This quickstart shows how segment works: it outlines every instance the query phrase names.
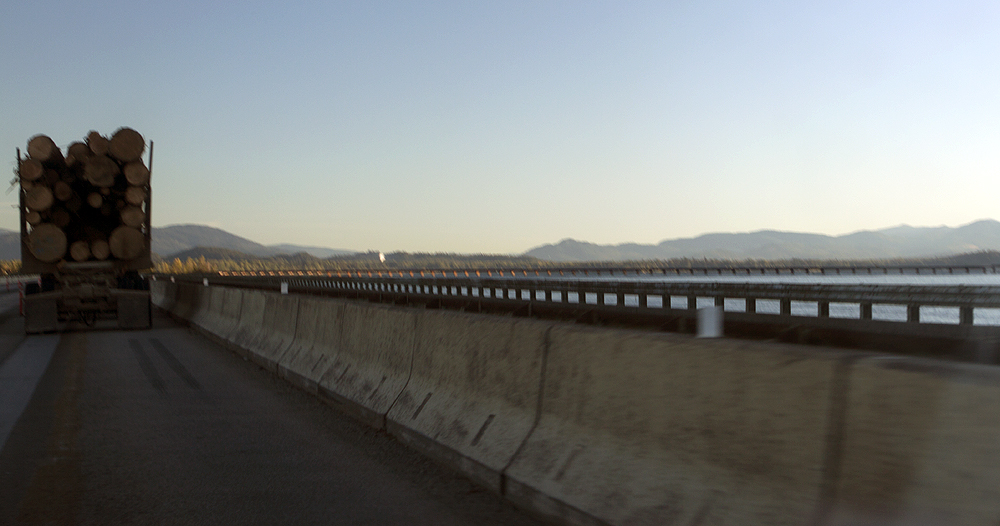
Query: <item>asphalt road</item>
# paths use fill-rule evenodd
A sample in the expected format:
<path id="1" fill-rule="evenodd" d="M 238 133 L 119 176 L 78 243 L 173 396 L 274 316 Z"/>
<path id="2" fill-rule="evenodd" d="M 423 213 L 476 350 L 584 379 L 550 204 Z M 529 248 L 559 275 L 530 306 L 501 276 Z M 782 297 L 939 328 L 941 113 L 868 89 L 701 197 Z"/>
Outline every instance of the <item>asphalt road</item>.
<path id="1" fill-rule="evenodd" d="M 478 525 L 526 525 L 538 523 L 472 483 L 399 444 L 385 434 L 366 427 L 159 314 L 151 331 L 82 331 L 47 337 L 56 348 L 47 367 L 31 388 L 23 411 L 14 420 L 0 454 L 0 525 L 15 524 L 185 524 Z M 23 337 L 23 321 L 11 309 L 8 295 L 0 299 L 0 353 L 0 367 L 37 350 L 46 336 Z M 13 406 L 17 394 L 10 387 L 0 405 Z"/>

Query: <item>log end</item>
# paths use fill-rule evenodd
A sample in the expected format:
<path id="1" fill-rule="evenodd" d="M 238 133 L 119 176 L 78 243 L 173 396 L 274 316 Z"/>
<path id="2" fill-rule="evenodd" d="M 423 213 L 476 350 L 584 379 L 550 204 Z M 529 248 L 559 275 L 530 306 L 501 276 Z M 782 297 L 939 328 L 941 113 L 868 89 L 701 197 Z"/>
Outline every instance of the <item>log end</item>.
<path id="1" fill-rule="evenodd" d="M 95 259 L 103 261 L 110 257 L 110 247 L 108 242 L 103 240 L 96 240 L 91 243 L 90 250 Z"/>
<path id="2" fill-rule="evenodd" d="M 139 206 L 126 206 L 120 213 L 121 220 L 124 225 L 135 228 L 139 228 L 143 225 L 145 218 L 145 213 Z"/>
<path id="3" fill-rule="evenodd" d="M 47 210 L 52 207 L 54 200 L 53 192 L 47 187 L 43 185 L 34 185 L 25 195 L 25 205 L 29 210 L 41 212 Z"/>
<path id="4" fill-rule="evenodd" d="M 150 173 L 148 169 L 140 159 L 126 164 L 122 170 L 127 180 L 130 185 L 141 186 L 146 185 L 149 181 L 150 177 Z"/>
<path id="5" fill-rule="evenodd" d="M 92 154 L 90 147 L 86 143 L 80 142 L 72 142 L 67 150 L 66 161 L 67 166 L 75 166 L 76 164 L 85 162 Z"/>
<path id="6" fill-rule="evenodd" d="M 90 244 L 86 241 L 77 241 L 71 244 L 69 249 L 71 258 L 75 261 L 85 261 L 89 259 L 91 255 Z"/>
<path id="7" fill-rule="evenodd" d="M 111 156 L 123 162 L 131 162 L 139 160 L 144 152 L 145 148 L 145 144 L 144 139 L 140 133 L 133 129 L 127 127 L 123 127 L 116 131 L 111 138 L 108 151 Z"/>
<path id="8" fill-rule="evenodd" d="M 90 131 L 86 138 L 86 142 L 93 155 L 106 155 L 108 152 L 109 144 L 109 140 L 96 131 Z"/>
<path id="9" fill-rule="evenodd" d="M 22 159 L 19 165 L 18 175 L 21 181 L 35 181 L 41 178 L 45 171 L 44 167 L 39 160 L 31 158 Z"/>
<path id="10" fill-rule="evenodd" d="M 102 188 L 108 188 L 114 185 L 115 179 L 119 172 L 118 164 L 110 157 L 103 155 L 95 155 L 86 160 L 84 168 L 84 176 L 92 185 Z"/>
<path id="11" fill-rule="evenodd" d="M 68 183 L 60 181 L 54 185 L 53 190 L 54 195 L 57 200 L 64 202 L 69 200 L 74 194 L 72 189 Z"/>
<path id="12" fill-rule="evenodd" d="M 128 204 L 138 206 L 145 202 L 147 195 L 145 188 L 138 186 L 131 186 L 126 189 L 125 195 L 125 199 Z"/>
<path id="13" fill-rule="evenodd" d="M 47 162 L 59 160 L 63 157 L 58 147 L 52 139 L 45 135 L 39 134 L 28 140 L 27 147 L 27 153 L 30 158 L 43 162 Z"/>
<path id="14" fill-rule="evenodd" d="M 39 260 L 46 263 L 53 263 L 61 260 L 66 252 L 67 244 L 67 239 L 65 233 L 57 226 L 50 224 L 42 224 L 33 228 L 28 237 L 28 243 L 30 252 Z"/>
<path id="15" fill-rule="evenodd" d="M 111 253 L 115 258 L 126 261 L 132 260 L 141 255 L 145 246 L 145 240 L 143 235 L 138 229 L 126 226 L 120 226 L 113 231 L 109 239 Z"/>

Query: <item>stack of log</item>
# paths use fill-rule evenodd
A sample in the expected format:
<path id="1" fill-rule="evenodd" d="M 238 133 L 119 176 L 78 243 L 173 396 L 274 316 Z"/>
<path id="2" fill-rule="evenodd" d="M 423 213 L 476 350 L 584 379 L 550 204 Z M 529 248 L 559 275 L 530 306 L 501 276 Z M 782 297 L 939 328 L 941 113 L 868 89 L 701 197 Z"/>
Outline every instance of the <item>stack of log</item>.
<path id="1" fill-rule="evenodd" d="M 50 137 L 43 135 L 32 136 L 27 145 L 27 157 L 19 161 L 18 174 L 25 205 L 25 221 L 29 224 L 28 247 L 34 257 L 45 263 L 55 263 L 64 260 L 77 262 L 114 259 L 126 261 L 132 260 L 145 253 L 146 208 L 148 204 L 150 172 L 142 160 L 146 142 L 140 133 L 130 128 L 120 128 L 109 139 L 92 130 L 83 141 L 70 144 L 64 154 Z"/>

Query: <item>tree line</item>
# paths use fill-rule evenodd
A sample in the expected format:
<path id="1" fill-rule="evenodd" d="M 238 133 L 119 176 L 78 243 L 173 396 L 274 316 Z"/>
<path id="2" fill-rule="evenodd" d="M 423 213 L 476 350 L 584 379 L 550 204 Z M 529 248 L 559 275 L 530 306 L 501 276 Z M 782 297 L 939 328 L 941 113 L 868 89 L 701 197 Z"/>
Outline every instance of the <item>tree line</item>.
<path id="1" fill-rule="evenodd" d="M 300 254 L 265 257 L 193 257 L 164 259 L 154 257 L 154 272 L 172 274 L 254 271 L 306 270 L 319 271 L 426 269 L 442 270 L 479 268 L 488 269 L 500 269 L 605 268 L 610 266 L 635 270 L 662 268 L 763 268 L 770 269 L 783 268 L 826 267 L 853 268 L 888 266 L 981 266 L 1000 265 L 1000 251 L 980 251 L 971 253 L 944 257 L 853 260 L 808 259 L 762 260 L 751 259 L 731 260 L 700 258 L 678 258 L 667 260 L 648 260 L 605 262 L 560 262 L 546 261 L 531 257 L 481 254 L 476 255 L 416 253 L 399 252 L 384 255 L 384 262 L 377 251 L 322 259 L 306 254 Z M 20 260 L 0 260 L 0 274 L 7 275 L 20 273 Z"/>

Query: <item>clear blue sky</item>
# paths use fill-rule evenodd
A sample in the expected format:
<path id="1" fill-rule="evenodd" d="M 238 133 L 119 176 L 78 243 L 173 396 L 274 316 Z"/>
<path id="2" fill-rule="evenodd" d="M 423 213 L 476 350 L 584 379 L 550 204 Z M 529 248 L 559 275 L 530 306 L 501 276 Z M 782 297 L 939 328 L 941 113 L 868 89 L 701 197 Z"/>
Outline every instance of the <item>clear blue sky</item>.
<path id="1" fill-rule="evenodd" d="M 63 147 L 94 129 L 108 134 L 125 124 L 155 140 L 153 224 L 206 223 L 266 244 L 285 242 L 356 249 L 513 253 L 568 237 L 599 243 L 644 242 L 708 233 L 772 229 L 834 234 L 899 225 L 954 226 L 1000 215 L 1000 8 L 996 1 L 731 2 L 717 1 L 336 2 L 34 1 L 0 5 L 0 143 L 13 169 L 15 150 L 34 134 L 46 133 Z M 17 229 L 15 209 L 1 207 L 0 228 Z"/>

